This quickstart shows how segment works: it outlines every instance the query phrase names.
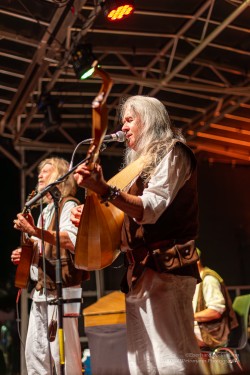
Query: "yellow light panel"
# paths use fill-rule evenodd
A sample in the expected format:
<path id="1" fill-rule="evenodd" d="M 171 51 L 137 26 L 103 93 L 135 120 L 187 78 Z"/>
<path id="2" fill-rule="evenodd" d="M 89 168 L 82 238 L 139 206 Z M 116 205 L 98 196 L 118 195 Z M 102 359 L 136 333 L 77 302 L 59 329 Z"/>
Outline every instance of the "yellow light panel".
<path id="1" fill-rule="evenodd" d="M 107 16 L 110 21 L 113 21 L 122 19 L 122 18 L 131 14 L 134 8 L 130 5 L 124 5 L 112 10 L 111 11 Z"/>

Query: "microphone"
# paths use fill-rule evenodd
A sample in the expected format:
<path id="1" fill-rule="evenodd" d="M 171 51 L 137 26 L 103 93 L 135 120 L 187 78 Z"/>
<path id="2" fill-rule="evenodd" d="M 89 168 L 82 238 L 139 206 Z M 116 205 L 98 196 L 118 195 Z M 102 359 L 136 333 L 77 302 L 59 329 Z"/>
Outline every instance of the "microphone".
<path id="1" fill-rule="evenodd" d="M 103 145 L 104 143 L 115 142 L 124 142 L 126 139 L 126 135 L 124 132 L 120 131 L 118 131 L 118 132 L 104 136 L 103 141 Z M 84 140 L 77 144 L 72 155 L 72 156 L 69 167 L 69 171 L 72 169 L 73 165 L 74 157 L 77 150 L 80 145 L 85 144 L 91 144 L 92 141 L 94 141 L 94 138 L 92 138 Z"/>
<path id="2" fill-rule="evenodd" d="M 109 135 L 106 135 L 103 139 L 104 142 L 113 142 L 115 141 L 120 142 L 124 142 L 126 140 L 126 136 L 124 132 L 120 131 L 117 132 Z"/>
<path id="3" fill-rule="evenodd" d="M 112 142 L 124 142 L 126 139 L 126 134 L 124 132 L 120 131 L 118 131 L 118 132 L 104 136 L 103 141 L 103 142 L 107 143 Z M 94 138 L 91 138 L 84 140 L 79 143 L 79 145 L 82 144 L 91 144 L 94 140 Z"/>

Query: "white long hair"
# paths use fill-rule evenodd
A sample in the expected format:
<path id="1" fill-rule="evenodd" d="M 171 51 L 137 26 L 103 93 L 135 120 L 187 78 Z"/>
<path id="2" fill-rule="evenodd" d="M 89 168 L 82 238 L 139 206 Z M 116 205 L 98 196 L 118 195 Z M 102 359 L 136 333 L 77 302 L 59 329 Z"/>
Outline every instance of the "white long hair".
<path id="1" fill-rule="evenodd" d="M 134 114 L 139 117 L 142 125 L 141 133 L 136 145 L 136 151 L 127 147 L 125 154 L 125 163 L 126 165 L 132 162 L 142 155 L 143 159 L 144 166 L 143 171 L 144 178 L 148 178 L 152 175 L 155 168 L 159 162 L 166 154 L 168 149 L 172 144 L 173 140 L 177 138 L 183 142 L 186 142 L 180 131 L 172 126 L 168 113 L 164 105 L 156 98 L 145 96 L 137 95 L 129 98 L 122 104 L 121 111 L 121 118 L 123 118 L 126 110 L 129 109 Z"/>

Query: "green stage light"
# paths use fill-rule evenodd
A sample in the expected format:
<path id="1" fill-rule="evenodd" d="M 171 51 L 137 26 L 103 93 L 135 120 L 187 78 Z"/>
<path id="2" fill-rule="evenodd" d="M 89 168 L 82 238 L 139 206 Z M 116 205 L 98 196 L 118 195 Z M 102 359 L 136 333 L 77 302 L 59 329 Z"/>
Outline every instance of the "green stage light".
<path id="1" fill-rule="evenodd" d="M 89 44 L 79 44 L 76 48 L 72 54 L 72 60 L 73 68 L 78 79 L 84 80 L 92 75 L 98 63 L 98 61 L 92 52 L 92 46 Z"/>

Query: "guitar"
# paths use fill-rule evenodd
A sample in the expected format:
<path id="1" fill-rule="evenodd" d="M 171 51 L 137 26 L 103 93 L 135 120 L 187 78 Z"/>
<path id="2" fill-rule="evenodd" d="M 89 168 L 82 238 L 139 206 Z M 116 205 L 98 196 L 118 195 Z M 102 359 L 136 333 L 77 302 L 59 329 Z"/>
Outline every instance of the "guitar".
<path id="1" fill-rule="evenodd" d="M 30 271 L 30 266 L 31 266 L 34 253 L 33 248 L 33 242 L 26 233 L 22 233 L 21 238 L 21 250 L 22 248 L 21 256 L 20 260 L 17 266 L 15 277 L 15 287 L 19 288 L 20 289 L 27 289 L 29 281 Z M 31 199 L 32 197 L 36 195 L 36 191 L 34 190 L 28 197 L 27 201 Z M 22 212 L 24 215 L 30 212 L 31 208 L 27 209 L 26 207 Z"/>

